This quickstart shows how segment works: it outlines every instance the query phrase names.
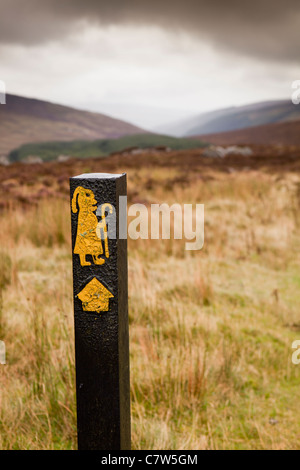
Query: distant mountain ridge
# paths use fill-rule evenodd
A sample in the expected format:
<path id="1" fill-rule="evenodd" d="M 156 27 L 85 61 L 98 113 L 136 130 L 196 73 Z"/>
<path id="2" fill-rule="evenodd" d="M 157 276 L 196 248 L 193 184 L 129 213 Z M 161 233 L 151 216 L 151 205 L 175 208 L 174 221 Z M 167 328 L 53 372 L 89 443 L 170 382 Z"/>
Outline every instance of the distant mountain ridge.
<path id="1" fill-rule="evenodd" d="M 53 141 L 72 141 L 76 139 L 91 140 L 106 138 L 117 138 L 126 135 L 132 135 L 141 133 L 145 134 L 147 131 L 124 121 L 107 116 L 103 114 L 79 110 L 70 107 L 52 103 L 46 101 L 7 94 L 5 105 L 0 105 L 0 155 L 6 155 L 15 148 L 27 143 Z"/>
<path id="2" fill-rule="evenodd" d="M 171 135 L 188 137 L 189 136 L 199 136 L 237 130 L 252 127 L 281 122 L 287 122 L 300 120 L 300 106 L 296 106 L 289 100 L 275 100 L 273 101 L 259 102 L 244 106 L 232 107 L 204 113 L 198 115 L 186 120 L 161 127 L 160 131 Z"/>

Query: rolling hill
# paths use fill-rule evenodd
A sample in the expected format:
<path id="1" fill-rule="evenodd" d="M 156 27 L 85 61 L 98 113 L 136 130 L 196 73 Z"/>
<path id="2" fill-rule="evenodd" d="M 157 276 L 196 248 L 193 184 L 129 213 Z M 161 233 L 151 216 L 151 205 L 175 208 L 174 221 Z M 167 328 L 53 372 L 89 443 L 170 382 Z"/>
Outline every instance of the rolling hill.
<path id="1" fill-rule="evenodd" d="M 216 145 L 272 145 L 295 146 L 300 146 L 300 120 L 296 121 L 280 122 L 272 124 L 250 127 L 243 129 L 220 133 L 202 135 L 194 138 L 209 142 Z"/>
<path id="2" fill-rule="evenodd" d="M 289 100 L 279 100 L 275 101 L 261 102 L 243 106 L 227 108 L 200 114 L 189 119 L 162 127 L 159 131 L 176 136 L 188 136 L 213 134 L 264 125 L 280 122 L 287 122 L 300 120 L 300 106 L 296 106 Z"/>
<path id="3" fill-rule="evenodd" d="M 78 110 L 73 108 L 51 103 L 50 102 L 7 94 L 6 97 L 6 104 L 0 106 L 0 155 L 7 155 L 11 150 L 20 146 L 25 143 L 55 141 L 72 141 L 76 139 L 87 140 L 91 140 L 107 138 L 117 138 L 121 136 L 134 134 L 145 133 L 146 131 L 124 121 L 112 118 L 102 114 Z"/>

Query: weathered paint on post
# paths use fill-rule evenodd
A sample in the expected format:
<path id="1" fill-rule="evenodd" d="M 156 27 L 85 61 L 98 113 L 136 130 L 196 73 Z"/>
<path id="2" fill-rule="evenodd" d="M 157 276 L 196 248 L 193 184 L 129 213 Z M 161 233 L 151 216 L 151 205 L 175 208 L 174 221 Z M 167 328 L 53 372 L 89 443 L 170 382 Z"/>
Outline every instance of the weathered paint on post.
<path id="1" fill-rule="evenodd" d="M 73 272 L 75 340 L 77 409 L 78 446 L 79 450 L 121 450 L 130 449 L 130 407 L 129 362 L 128 306 L 127 239 L 119 237 L 119 211 L 127 209 L 119 207 L 119 196 L 126 196 L 126 174 L 106 174 L 96 173 L 76 176 L 70 179 L 72 232 Z M 107 238 L 107 228 L 106 217 L 114 208 L 116 212 L 116 239 Z M 122 214 L 122 218 L 126 220 L 126 215 Z"/>

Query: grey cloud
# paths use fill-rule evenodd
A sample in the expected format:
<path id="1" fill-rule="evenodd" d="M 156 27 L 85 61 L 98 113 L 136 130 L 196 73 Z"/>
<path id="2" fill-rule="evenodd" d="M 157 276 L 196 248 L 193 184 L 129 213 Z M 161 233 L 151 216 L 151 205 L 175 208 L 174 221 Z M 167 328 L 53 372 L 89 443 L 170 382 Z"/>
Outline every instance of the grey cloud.
<path id="1" fill-rule="evenodd" d="M 234 0 L 128 0 L 22 0 L 0 0 L 0 43 L 36 44 L 51 40 L 58 40 L 79 29 L 84 22 L 105 26 L 110 24 L 155 25 L 173 31 L 182 31 L 204 40 L 220 48 L 266 60 L 293 62 L 299 62 L 300 16 L 300 0 L 254 0 L 250 1 Z"/>

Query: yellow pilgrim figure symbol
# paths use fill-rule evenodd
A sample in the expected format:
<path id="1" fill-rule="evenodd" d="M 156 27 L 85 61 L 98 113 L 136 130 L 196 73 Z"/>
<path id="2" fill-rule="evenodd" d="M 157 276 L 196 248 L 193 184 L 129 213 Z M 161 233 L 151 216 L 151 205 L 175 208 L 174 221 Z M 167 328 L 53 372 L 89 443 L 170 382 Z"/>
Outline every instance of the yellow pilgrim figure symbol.
<path id="1" fill-rule="evenodd" d="M 102 220 L 98 223 L 97 217 L 94 212 L 97 210 L 97 202 L 92 191 L 79 186 L 75 189 L 72 200 L 72 209 L 73 213 L 78 213 L 77 204 L 79 209 L 76 240 L 74 250 L 74 254 L 79 254 L 81 266 L 88 266 L 92 264 L 86 260 L 86 255 L 92 255 L 94 264 L 101 265 L 105 263 L 105 259 L 99 257 L 104 254 L 107 259 L 109 255 L 107 233 L 107 227 L 105 217 L 105 211 L 108 210 L 112 213 L 113 209 L 111 205 L 107 203 L 102 205 Z M 101 238 L 104 239 L 104 251 Z M 101 237 L 101 229 L 103 237 Z"/>
<path id="2" fill-rule="evenodd" d="M 77 296 L 82 302 L 82 307 L 84 311 L 96 312 L 99 313 L 102 311 L 109 311 L 109 299 L 115 297 L 98 279 L 94 277 L 82 290 Z"/>

